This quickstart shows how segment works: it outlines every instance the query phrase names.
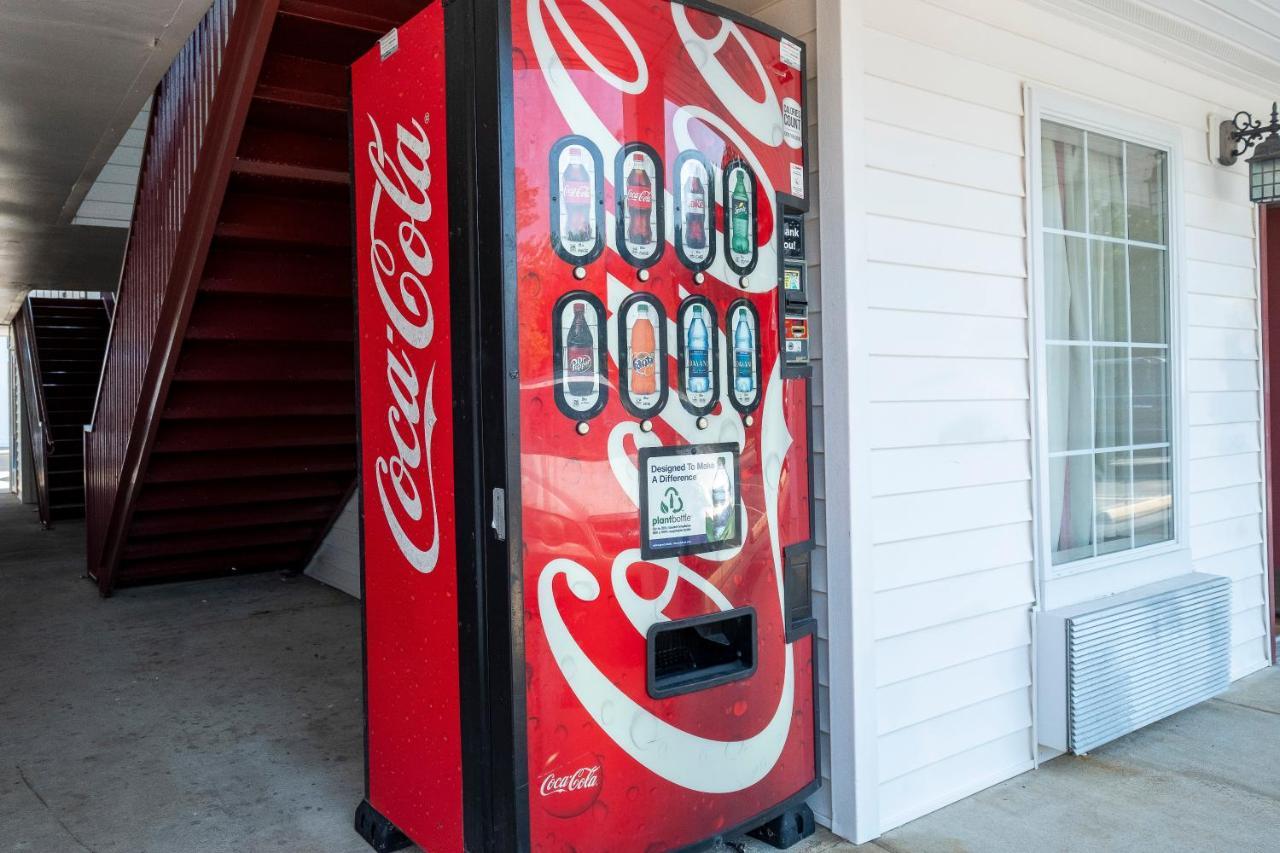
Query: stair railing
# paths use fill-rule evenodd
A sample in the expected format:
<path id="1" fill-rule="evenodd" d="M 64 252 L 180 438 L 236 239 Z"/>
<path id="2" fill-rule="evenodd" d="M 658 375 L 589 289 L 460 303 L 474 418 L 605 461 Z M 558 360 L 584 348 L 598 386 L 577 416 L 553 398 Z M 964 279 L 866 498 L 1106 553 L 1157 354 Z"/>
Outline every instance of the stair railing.
<path id="1" fill-rule="evenodd" d="M 20 377 L 24 417 L 31 439 L 32 461 L 40 521 L 47 528 L 51 523 L 48 476 L 48 456 L 52 454 L 54 445 L 42 382 L 42 375 L 36 341 L 34 316 L 29 299 L 24 303 L 13 325 Z"/>
<path id="2" fill-rule="evenodd" d="M 156 89 L 137 194 L 94 413 L 84 436 L 87 569 L 105 596 L 111 590 L 161 412 L 176 362 L 278 5 L 280 0 L 215 0 Z"/>

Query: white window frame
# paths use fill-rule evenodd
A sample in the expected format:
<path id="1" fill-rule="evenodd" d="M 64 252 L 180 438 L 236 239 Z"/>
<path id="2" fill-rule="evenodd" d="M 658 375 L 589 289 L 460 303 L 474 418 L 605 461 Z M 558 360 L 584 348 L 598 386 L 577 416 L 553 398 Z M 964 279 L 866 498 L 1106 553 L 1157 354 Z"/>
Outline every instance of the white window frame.
<path id="1" fill-rule="evenodd" d="M 1042 586 L 1036 597 L 1041 608 L 1066 602 L 1045 601 L 1044 586 L 1055 580 L 1105 569 L 1113 570 L 1105 582 L 1098 583 L 1096 598 L 1164 576 L 1190 571 L 1187 398 L 1186 393 L 1186 298 L 1183 241 L 1184 232 L 1183 207 L 1184 201 L 1182 135 L 1179 128 L 1053 90 L 1029 86 L 1025 89 L 1027 183 L 1026 202 L 1029 223 L 1031 360 L 1033 421 L 1032 445 L 1035 557 Z M 1052 558 L 1049 477 L 1047 339 L 1042 199 L 1039 187 L 1041 176 L 1041 125 L 1046 120 L 1162 150 L 1167 153 L 1167 249 L 1168 275 L 1171 460 L 1174 536 L 1170 541 L 1054 565 Z"/>

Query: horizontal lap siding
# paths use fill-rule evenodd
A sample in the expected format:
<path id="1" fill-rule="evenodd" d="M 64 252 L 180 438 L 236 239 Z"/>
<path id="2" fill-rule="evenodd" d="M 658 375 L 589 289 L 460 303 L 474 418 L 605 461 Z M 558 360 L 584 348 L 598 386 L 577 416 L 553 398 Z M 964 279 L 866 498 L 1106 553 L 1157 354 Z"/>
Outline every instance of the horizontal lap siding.
<path id="1" fill-rule="evenodd" d="M 120 141 L 91 185 L 74 216 L 72 224 L 105 227 L 128 228 L 132 221 L 132 215 L 150 116 L 150 100 L 148 100 Z"/>
<path id="2" fill-rule="evenodd" d="M 1232 577 L 1232 676 L 1236 678 L 1266 665 L 1265 565 L 1261 548 L 1263 537 L 1260 352 L 1253 213 L 1243 187 L 1234 182 L 1225 195 L 1196 164 L 1188 181 L 1186 253 L 1190 269 L 1187 277 L 1189 429 L 1189 485 L 1192 557 L 1197 568 Z"/>
<path id="3" fill-rule="evenodd" d="M 882 831 L 1032 765 L 1030 607 L 1033 601 L 1029 383 L 1021 92 L 1018 78 L 919 44 L 893 30 L 909 33 L 914 12 L 874 4 L 867 14 L 866 99 L 869 324 L 872 367 L 872 556 L 875 588 L 879 802 Z"/>
<path id="4" fill-rule="evenodd" d="M 1197 568 L 1233 578 L 1234 675 L 1250 671 L 1265 662 L 1257 318 L 1253 217 L 1242 175 L 1203 163 L 1205 116 L 1257 97 L 1155 58 L 1115 39 L 1019 0 L 900 0 L 865 7 L 865 136 L 867 165 L 869 348 L 872 370 L 872 519 L 881 832 L 1033 766 L 1029 613 L 1034 601 L 1030 382 L 1022 97 L 1023 82 L 1069 91 L 1183 128 L 1187 312 L 1188 466 L 1192 555 Z M 1114 580 L 1090 573 L 1054 582 L 1053 597 L 1093 598 Z M 1123 576 L 1126 587 L 1150 580 L 1136 569 Z"/>

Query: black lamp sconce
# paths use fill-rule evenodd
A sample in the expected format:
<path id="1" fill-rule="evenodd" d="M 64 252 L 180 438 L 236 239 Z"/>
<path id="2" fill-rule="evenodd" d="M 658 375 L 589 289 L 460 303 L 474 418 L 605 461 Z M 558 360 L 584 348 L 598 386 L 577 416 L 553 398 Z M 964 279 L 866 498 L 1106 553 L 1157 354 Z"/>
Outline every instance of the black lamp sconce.
<path id="1" fill-rule="evenodd" d="M 1277 104 L 1273 103 L 1269 124 L 1265 125 L 1246 111 L 1238 112 L 1232 120 L 1220 122 L 1219 131 L 1219 149 L 1218 162 L 1226 166 L 1234 165 L 1240 156 L 1257 146 L 1249 161 L 1250 201 L 1262 204 L 1280 201 L 1280 117 L 1277 110 Z"/>

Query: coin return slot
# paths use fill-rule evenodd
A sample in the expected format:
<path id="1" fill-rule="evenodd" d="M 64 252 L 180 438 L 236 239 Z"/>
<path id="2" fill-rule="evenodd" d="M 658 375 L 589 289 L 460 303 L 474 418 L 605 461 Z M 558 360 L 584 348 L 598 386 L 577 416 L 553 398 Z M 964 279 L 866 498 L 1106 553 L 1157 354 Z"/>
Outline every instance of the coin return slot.
<path id="1" fill-rule="evenodd" d="M 731 611 L 652 625 L 648 633 L 648 693 L 654 698 L 662 698 L 701 690 L 750 676 L 756 669 L 756 627 L 755 612 L 751 607 Z"/>

